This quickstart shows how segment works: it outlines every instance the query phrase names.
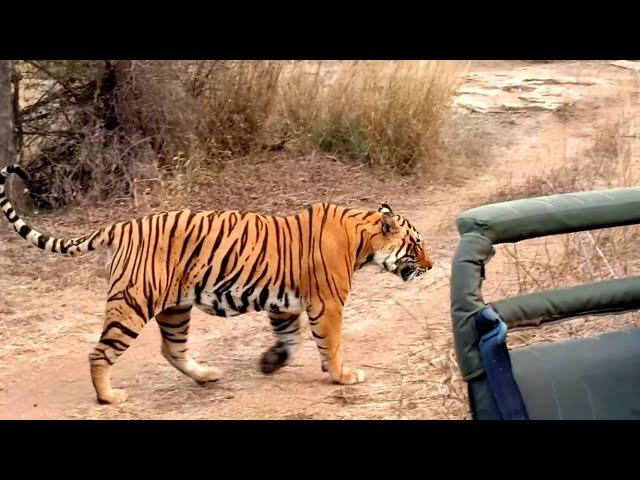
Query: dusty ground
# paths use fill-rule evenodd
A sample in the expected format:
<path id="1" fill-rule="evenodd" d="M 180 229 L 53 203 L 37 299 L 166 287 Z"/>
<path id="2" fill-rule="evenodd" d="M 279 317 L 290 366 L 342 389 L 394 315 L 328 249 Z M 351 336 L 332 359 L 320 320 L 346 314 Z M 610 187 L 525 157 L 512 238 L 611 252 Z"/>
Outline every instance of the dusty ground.
<path id="1" fill-rule="evenodd" d="M 454 223 L 455 215 L 468 207 L 480 204 L 507 183 L 515 184 L 558 165 L 589 141 L 598 125 L 619 115 L 623 108 L 634 114 L 638 108 L 637 62 L 617 66 L 607 62 L 472 62 L 456 103 L 460 111 L 452 123 L 449 142 L 476 143 L 485 163 L 483 168 L 470 168 L 462 179 L 441 178 L 420 186 L 393 176 L 383 177 L 320 155 L 293 160 L 282 153 L 267 163 L 242 158 L 229 165 L 215 184 L 196 189 L 187 196 L 161 202 L 141 194 L 135 207 L 125 203 L 114 209 L 71 209 L 66 212 L 25 216 L 35 225 L 58 236 L 78 234 L 108 222 L 170 207 L 255 209 L 265 212 L 290 213 L 308 203 L 324 200 L 373 208 L 385 200 L 412 220 L 428 239 L 436 268 L 409 285 L 372 267 L 359 272 L 346 310 L 343 345 L 346 361 L 367 371 L 367 383 L 350 387 L 332 385 L 320 370 L 317 350 L 305 326 L 304 341 L 292 365 L 267 378 L 255 368 L 260 354 L 272 341 L 266 319 L 259 313 L 222 320 L 194 310 L 190 342 L 193 355 L 204 363 L 222 367 L 227 373 L 220 382 L 201 388 L 172 367 L 160 356 L 160 331 L 151 323 L 113 369 L 114 386 L 127 389 L 130 399 L 118 406 L 98 406 L 90 380 L 87 356 L 99 336 L 102 323 L 106 282 L 103 253 L 70 260 L 33 249 L 8 228 L 0 227 L 0 418 L 211 418 L 321 418 L 469 419 L 466 388 L 459 376 L 452 347 L 449 311 L 449 275 L 451 259 L 458 239 Z M 504 256 L 497 255 L 488 268 L 487 296 L 496 298 L 513 289 L 496 279 L 508 270 Z M 518 344 L 536 340 L 539 333 L 518 333 Z M 580 328 L 566 327 L 566 336 L 580 335 Z"/>

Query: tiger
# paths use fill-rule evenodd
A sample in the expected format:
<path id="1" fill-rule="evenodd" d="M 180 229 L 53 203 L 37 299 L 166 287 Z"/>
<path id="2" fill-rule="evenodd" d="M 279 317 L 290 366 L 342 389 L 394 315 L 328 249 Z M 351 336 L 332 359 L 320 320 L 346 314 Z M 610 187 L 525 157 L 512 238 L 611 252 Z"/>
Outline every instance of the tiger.
<path id="1" fill-rule="evenodd" d="M 187 344 L 192 306 L 214 316 L 229 317 L 254 311 L 267 313 L 275 343 L 260 355 L 258 367 L 263 374 L 271 374 L 290 363 L 300 340 L 300 315 L 305 312 L 319 353 L 321 370 L 328 373 L 332 382 L 345 385 L 363 382 L 366 376 L 362 370 L 345 365 L 340 350 L 344 307 L 351 289 L 354 272 L 369 264 L 374 264 L 406 281 L 412 280 L 431 269 L 433 264 L 422 236 L 405 217 L 395 214 L 386 202 L 377 211 L 352 208 L 326 203 L 317 203 L 291 216 L 271 216 L 233 210 L 194 211 L 187 209 L 158 213 L 131 220 L 114 223 L 78 238 L 64 239 L 44 235 L 25 223 L 16 213 L 5 193 L 4 184 L 9 174 L 15 174 L 25 181 L 29 176 L 19 165 L 3 168 L 0 173 L 0 206 L 11 225 L 24 238 L 42 250 L 72 256 L 102 248 L 107 249 L 108 287 L 103 328 L 98 342 L 89 355 L 90 374 L 99 404 L 114 404 L 127 399 L 126 391 L 111 386 L 111 367 L 129 347 L 150 320 L 155 319 L 161 334 L 161 352 L 171 365 L 200 384 L 220 380 L 223 372 L 219 368 L 202 365 L 189 355 Z"/>

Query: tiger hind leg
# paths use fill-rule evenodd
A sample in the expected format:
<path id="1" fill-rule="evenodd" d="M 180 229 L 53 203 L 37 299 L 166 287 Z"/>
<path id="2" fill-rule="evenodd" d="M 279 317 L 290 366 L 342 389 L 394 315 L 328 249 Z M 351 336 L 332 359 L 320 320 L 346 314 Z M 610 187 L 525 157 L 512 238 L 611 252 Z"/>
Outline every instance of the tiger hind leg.
<path id="1" fill-rule="evenodd" d="M 223 371 L 214 367 L 202 366 L 189 355 L 187 344 L 190 321 L 191 306 L 185 307 L 172 307 L 155 316 L 160 329 L 162 337 L 162 345 L 161 350 L 163 355 L 174 367 L 200 384 L 217 381 L 222 377 Z"/>
<path id="2" fill-rule="evenodd" d="M 267 374 L 273 373 L 289 363 L 292 359 L 298 344 L 300 327 L 299 314 L 275 313 L 270 313 L 269 316 L 273 333 L 276 339 L 276 343 L 263 353 L 260 360 L 260 369 L 262 373 Z"/>
<path id="3" fill-rule="evenodd" d="M 146 324 L 146 320 L 140 316 L 123 302 L 107 306 L 103 330 L 99 341 L 89 356 L 91 376 L 99 404 L 115 404 L 126 400 L 127 396 L 124 390 L 111 388 L 111 368 L 120 356 L 124 353 L 137 337 L 142 328 Z"/>

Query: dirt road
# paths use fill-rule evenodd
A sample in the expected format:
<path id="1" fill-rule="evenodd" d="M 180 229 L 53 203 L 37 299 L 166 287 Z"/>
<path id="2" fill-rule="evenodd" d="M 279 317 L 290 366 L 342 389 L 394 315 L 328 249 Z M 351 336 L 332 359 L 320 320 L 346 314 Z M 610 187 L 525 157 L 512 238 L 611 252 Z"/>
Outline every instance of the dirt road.
<path id="1" fill-rule="evenodd" d="M 456 104 L 462 110 L 456 122 L 477 132 L 490 148 L 484 169 L 452 184 L 438 182 L 420 190 L 396 187 L 381 194 L 381 186 L 360 171 L 364 185 L 356 192 L 334 184 L 333 200 L 371 207 L 384 200 L 413 221 L 429 242 L 436 268 L 410 285 L 371 266 L 358 273 L 346 308 L 343 342 L 345 361 L 366 371 L 367 382 L 347 388 L 332 384 L 320 369 L 319 357 L 306 324 L 303 330 L 303 342 L 293 364 L 266 378 L 256 369 L 260 353 L 271 344 L 271 333 L 264 315 L 254 314 L 231 318 L 214 318 L 194 309 L 190 341 L 193 356 L 204 363 L 221 367 L 226 373 L 221 381 L 202 388 L 170 366 L 160 354 L 160 333 L 152 321 L 113 369 L 113 386 L 126 389 L 130 399 L 117 406 L 100 406 L 96 402 L 89 375 L 88 355 L 101 333 L 106 283 L 103 254 L 73 259 L 60 258 L 29 247 L 11 229 L 0 229 L 0 418 L 48 419 L 52 418 L 245 419 L 278 418 L 338 419 L 342 418 L 469 419 L 465 385 L 459 377 L 452 346 L 449 311 L 449 275 L 451 259 L 458 239 L 454 221 L 457 213 L 484 200 L 503 183 L 516 182 L 555 166 L 593 136 L 595 126 L 616 115 L 626 94 L 630 108 L 637 108 L 638 89 L 636 63 L 617 66 L 607 62 L 473 62 Z M 37 226 L 62 236 L 85 232 L 107 221 L 104 210 L 80 214 L 72 212 L 27 217 Z M 276 177 L 285 175 L 289 166 L 285 161 L 269 166 Z M 126 216 L 124 209 L 109 212 L 109 221 Z M 286 188 L 270 192 L 286 204 Z M 501 258 L 495 259 L 488 274 L 499 271 Z M 325 201 L 309 189 L 307 201 Z M 319 161 L 310 159 L 308 166 L 325 169 Z M 199 195 L 205 204 L 208 197 L 203 191 Z"/>

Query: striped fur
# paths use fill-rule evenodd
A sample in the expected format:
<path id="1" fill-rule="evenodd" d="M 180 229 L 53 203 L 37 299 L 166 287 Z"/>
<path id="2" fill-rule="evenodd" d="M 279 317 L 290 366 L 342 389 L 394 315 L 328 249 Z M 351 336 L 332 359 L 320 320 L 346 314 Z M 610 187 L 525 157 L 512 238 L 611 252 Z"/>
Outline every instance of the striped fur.
<path id="1" fill-rule="evenodd" d="M 320 356 L 323 371 L 328 371 L 334 381 L 345 385 L 364 381 L 364 372 L 343 365 L 340 348 L 343 309 L 351 288 L 354 271 L 372 262 L 408 281 L 432 267 L 420 233 L 403 217 L 394 214 L 386 204 L 378 211 L 353 209 L 327 204 L 316 204 L 293 216 L 279 217 L 234 211 L 171 211 L 109 225 L 88 235 L 73 239 L 48 238 L 25 224 L 14 211 L 4 193 L 5 177 L 12 172 L 26 178 L 20 167 L 13 166 L 0 171 L 0 204 L 7 218 L 21 236 L 43 250 L 71 255 L 105 247 L 109 256 L 109 286 L 104 326 L 100 340 L 89 356 L 93 383 L 100 403 L 115 403 L 127 397 L 123 391 L 111 388 L 110 368 L 127 349 L 148 321 L 155 318 L 162 332 L 162 354 L 178 369 L 200 383 L 218 380 L 222 373 L 218 369 L 201 365 L 188 355 L 187 341 L 191 308 L 195 306 L 215 316 L 233 316 L 252 311 L 265 311 L 269 317 L 276 343 L 261 356 L 260 367 L 265 374 L 273 372 L 290 362 L 299 341 L 300 315 L 306 311 Z"/>

